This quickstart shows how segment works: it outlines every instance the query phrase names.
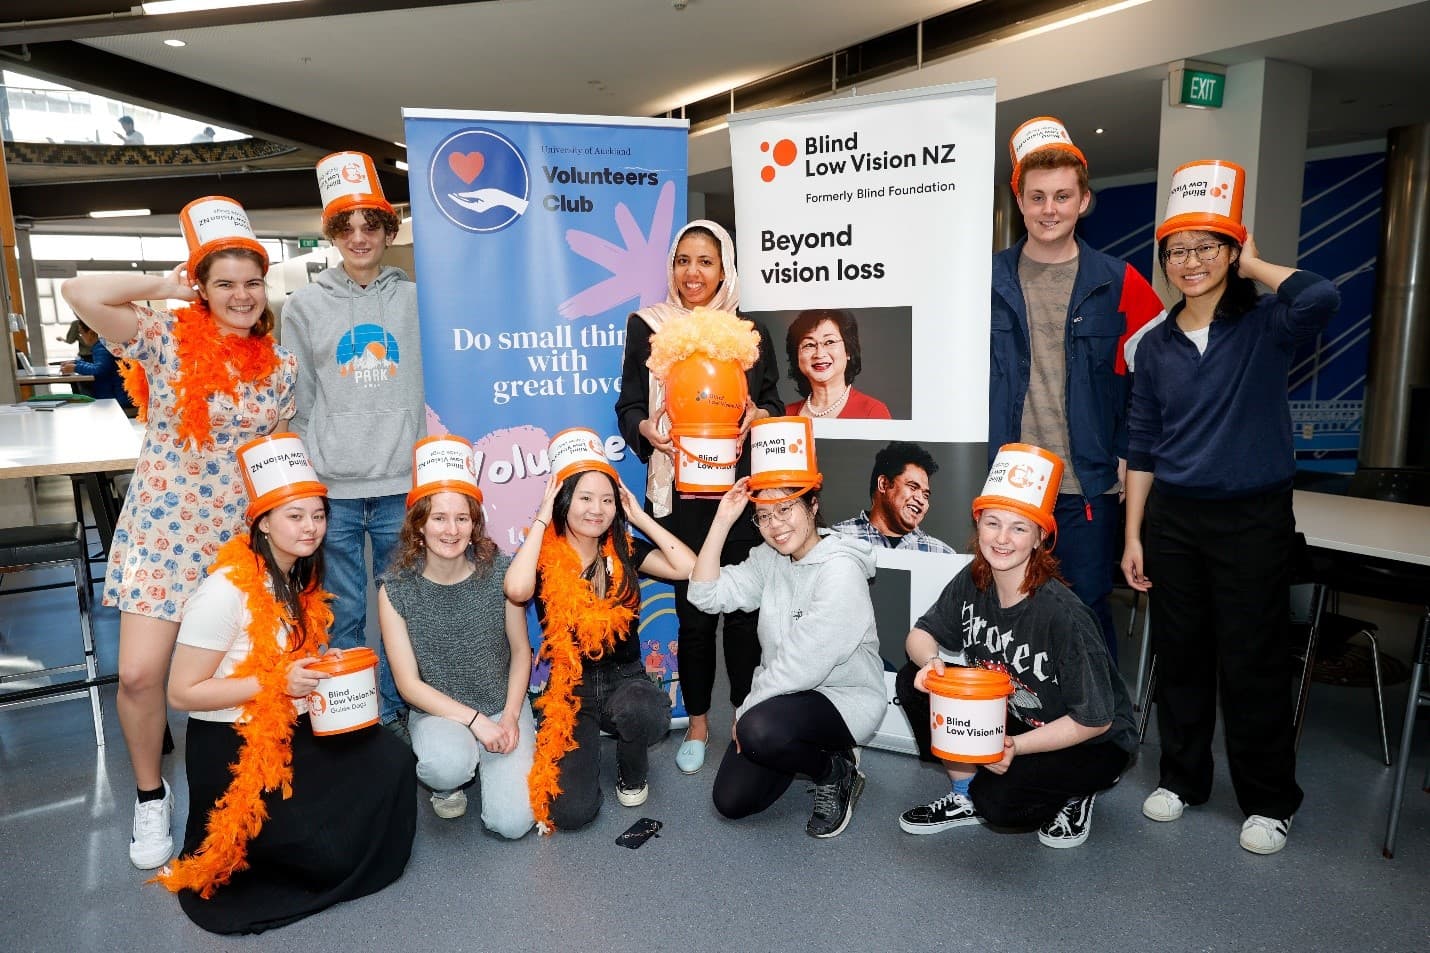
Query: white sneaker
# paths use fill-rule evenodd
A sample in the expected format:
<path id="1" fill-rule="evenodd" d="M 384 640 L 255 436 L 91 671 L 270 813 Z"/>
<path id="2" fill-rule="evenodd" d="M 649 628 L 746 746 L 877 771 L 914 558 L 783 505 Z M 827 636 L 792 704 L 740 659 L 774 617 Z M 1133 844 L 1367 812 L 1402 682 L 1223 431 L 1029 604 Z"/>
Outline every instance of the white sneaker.
<path id="1" fill-rule="evenodd" d="M 1291 824 L 1291 819 L 1275 819 L 1259 815 L 1251 815 L 1243 824 L 1240 836 L 1240 846 L 1251 852 L 1264 855 L 1276 853 L 1284 848 Z"/>
<path id="2" fill-rule="evenodd" d="M 173 853 L 173 841 L 171 830 L 173 799 L 169 784 L 164 780 L 164 798 L 140 803 L 136 798 L 129 852 L 131 861 L 136 868 L 146 870 L 160 867 L 170 859 Z"/>
<path id="3" fill-rule="evenodd" d="M 1142 812 L 1147 818 L 1160 822 L 1170 822 L 1175 821 L 1181 817 L 1185 807 L 1185 803 L 1178 794 L 1160 786 L 1143 801 Z"/>
<path id="4" fill-rule="evenodd" d="M 440 818 L 451 819 L 463 816 L 467 812 L 468 800 L 465 791 L 459 788 L 448 792 L 433 792 L 429 799 L 435 814 Z"/>
<path id="5" fill-rule="evenodd" d="M 618 777 L 616 792 L 617 799 L 624 807 L 634 807 L 642 805 L 647 801 L 649 793 L 649 783 L 645 782 L 636 787 L 630 788 L 625 787 L 624 779 Z"/>

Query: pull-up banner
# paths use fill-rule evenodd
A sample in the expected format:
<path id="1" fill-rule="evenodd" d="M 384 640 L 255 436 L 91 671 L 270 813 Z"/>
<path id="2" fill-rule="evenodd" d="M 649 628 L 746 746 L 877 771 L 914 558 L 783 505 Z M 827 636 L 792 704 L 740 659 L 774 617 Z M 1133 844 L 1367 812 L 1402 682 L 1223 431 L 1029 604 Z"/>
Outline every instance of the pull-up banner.
<path id="1" fill-rule="evenodd" d="M 514 553 L 541 501 L 550 470 L 545 449 L 551 437 L 567 427 L 586 426 L 602 436 L 606 453 L 632 491 L 643 496 L 644 467 L 619 436 L 614 411 L 620 380 L 626 318 L 631 311 L 666 299 L 666 259 L 675 228 L 685 222 L 688 124 L 677 120 L 404 109 L 429 433 L 453 432 L 473 442 L 489 533 L 504 552 Z M 674 692 L 674 612 L 669 587 L 643 581 L 642 646 L 649 674 Z"/>
<path id="2" fill-rule="evenodd" d="M 969 507 L 986 473 L 990 287 L 995 144 L 995 85 L 992 80 L 799 105 L 729 117 L 743 313 L 765 324 L 775 339 L 782 375 L 799 393 L 786 412 L 813 416 L 821 468 L 826 478 L 820 511 L 832 523 L 857 519 L 869 506 L 873 456 L 892 440 L 915 442 L 929 452 L 938 468 L 928 481 L 932 495 L 919 528 L 936 539 L 923 550 L 879 549 L 874 601 L 886 669 L 904 664 L 903 637 L 949 579 L 968 561 Z M 912 751 L 906 720 L 893 703 L 875 744 Z"/>

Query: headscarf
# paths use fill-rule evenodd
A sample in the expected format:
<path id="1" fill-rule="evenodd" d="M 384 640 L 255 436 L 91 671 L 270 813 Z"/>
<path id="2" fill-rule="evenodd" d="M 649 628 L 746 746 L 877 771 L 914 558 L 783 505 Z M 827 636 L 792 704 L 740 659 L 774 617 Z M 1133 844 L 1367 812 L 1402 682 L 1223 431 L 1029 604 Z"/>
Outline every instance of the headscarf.
<path id="1" fill-rule="evenodd" d="M 665 302 L 640 309 L 636 313 L 654 333 L 672 318 L 689 313 L 690 309 L 682 305 L 674 270 L 674 257 L 680 241 L 692 228 L 701 227 L 715 235 L 721 251 L 721 261 L 724 277 L 713 298 L 704 307 L 736 314 L 739 302 L 739 283 L 734 261 L 734 247 L 732 238 L 722 226 L 710 220 L 694 220 L 685 225 L 676 235 L 667 258 L 668 298 Z M 655 517 L 667 516 L 672 510 L 674 476 L 674 461 L 668 454 L 653 452 L 649 461 L 646 494 Z M 664 383 L 653 374 L 649 374 L 648 407 L 663 407 L 665 402 Z M 656 424 L 660 433 L 667 434 L 670 426 L 669 418 L 663 414 Z"/>

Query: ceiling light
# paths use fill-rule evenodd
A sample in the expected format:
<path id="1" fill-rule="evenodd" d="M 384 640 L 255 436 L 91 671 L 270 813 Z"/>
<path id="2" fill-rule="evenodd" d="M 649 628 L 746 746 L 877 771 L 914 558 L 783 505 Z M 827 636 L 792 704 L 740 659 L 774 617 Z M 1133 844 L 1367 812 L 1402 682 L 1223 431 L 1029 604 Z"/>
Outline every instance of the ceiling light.
<path id="1" fill-rule="evenodd" d="M 393 145 L 394 145 L 405 150 L 407 147 L 405 142 L 393 141 Z"/>
<path id="2" fill-rule="evenodd" d="M 99 210 L 89 212 L 88 216 L 96 219 L 107 218 L 130 217 L 141 217 L 151 215 L 151 210 L 147 208 L 137 209 Z"/>
<path id="3" fill-rule="evenodd" d="M 1101 127 L 1095 128 L 1095 134 L 1100 135 L 1104 133 L 1104 129 Z"/>
<path id="4" fill-rule="evenodd" d="M 181 48 L 187 45 L 185 41 L 175 38 L 169 38 L 162 41 L 164 45 L 175 48 Z"/>
<path id="5" fill-rule="evenodd" d="M 295 2 L 295 0 L 151 0 L 139 4 L 146 15 L 199 12 L 277 3 Z"/>
<path id="6" fill-rule="evenodd" d="M 394 160 L 394 163 L 397 169 L 401 171 L 408 171 L 409 165 L 406 161 L 400 160 Z"/>

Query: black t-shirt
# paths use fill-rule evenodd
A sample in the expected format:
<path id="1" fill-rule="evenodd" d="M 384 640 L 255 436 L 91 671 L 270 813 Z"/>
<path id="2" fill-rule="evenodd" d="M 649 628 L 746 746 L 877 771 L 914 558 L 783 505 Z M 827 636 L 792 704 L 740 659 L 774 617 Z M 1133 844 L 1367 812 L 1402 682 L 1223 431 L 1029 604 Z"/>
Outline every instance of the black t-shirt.
<path id="1" fill-rule="evenodd" d="M 621 664 L 640 660 L 639 623 L 639 595 L 637 595 L 637 610 L 626 632 L 619 637 L 610 651 L 598 660 L 583 659 L 583 665 L 602 664 Z M 642 566 L 647 556 L 655 549 L 654 545 L 642 537 L 632 534 L 632 562 L 638 568 Z M 534 597 L 536 601 L 538 620 L 544 627 L 545 621 L 545 606 L 542 596 L 541 575 L 538 571 Z M 636 585 L 638 594 L 639 580 L 632 580 Z"/>
<path id="2" fill-rule="evenodd" d="M 1052 579 L 1031 596 L 1006 609 L 999 604 L 995 585 L 982 592 L 973 585 L 971 568 L 965 567 L 945 588 L 935 603 L 915 624 L 951 653 L 963 653 L 969 665 L 1005 672 L 1012 679 L 1015 690 L 1008 703 L 1011 715 L 1033 729 L 1068 714 L 1082 726 L 1112 725 L 1107 732 L 1088 743 L 1112 742 L 1130 753 L 1137 748 L 1130 698 L 1103 641 L 1102 631 L 1093 614 L 1064 584 Z"/>

